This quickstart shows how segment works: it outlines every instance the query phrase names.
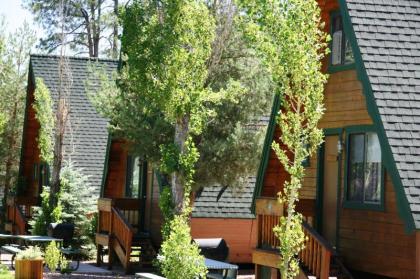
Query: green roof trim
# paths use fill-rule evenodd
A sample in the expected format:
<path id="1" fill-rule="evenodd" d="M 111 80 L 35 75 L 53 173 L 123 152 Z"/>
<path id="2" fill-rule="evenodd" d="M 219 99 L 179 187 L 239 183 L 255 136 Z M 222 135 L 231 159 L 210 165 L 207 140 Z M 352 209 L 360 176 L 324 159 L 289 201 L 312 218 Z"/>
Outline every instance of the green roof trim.
<path id="1" fill-rule="evenodd" d="M 276 124 L 276 120 L 278 113 L 280 109 L 281 103 L 280 95 L 276 94 L 274 98 L 270 119 L 267 129 L 263 149 L 262 156 L 258 170 L 255 190 L 254 191 L 252 204 L 251 208 L 251 212 L 255 215 L 255 206 L 256 198 L 260 196 L 262 190 L 264 179 L 265 174 L 268 164 L 271 149 L 271 145 L 273 140 Z"/>
<path id="2" fill-rule="evenodd" d="M 106 151 L 104 163 L 103 173 L 102 178 L 100 194 L 100 197 L 104 197 L 105 185 L 108 174 L 108 164 L 109 160 L 110 152 L 112 141 L 112 137 L 110 133 L 108 135 Z"/>
<path id="3" fill-rule="evenodd" d="M 404 191 L 404 187 L 403 187 L 389 142 L 387 137 L 385 131 L 373 93 L 372 88 L 362 57 L 361 53 L 351 21 L 346 0 L 339 0 L 339 2 L 343 19 L 343 26 L 352 47 L 356 63 L 356 69 L 358 77 L 362 84 L 364 93 L 366 100 L 368 112 L 374 123 L 383 151 L 383 161 L 386 168 L 389 173 L 394 186 L 399 214 L 403 220 L 405 225 L 405 229 L 407 233 L 412 233 L 415 229 L 414 221 L 408 201 Z"/>

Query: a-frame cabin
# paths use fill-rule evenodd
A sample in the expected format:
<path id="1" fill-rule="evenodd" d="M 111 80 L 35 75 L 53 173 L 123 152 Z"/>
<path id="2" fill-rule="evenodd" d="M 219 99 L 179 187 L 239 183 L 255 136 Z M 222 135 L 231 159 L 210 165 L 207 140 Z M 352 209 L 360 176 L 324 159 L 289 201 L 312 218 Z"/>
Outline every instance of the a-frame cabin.
<path id="1" fill-rule="evenodd" d="M 333 276 L 340 278 L 349 278 L 348 269 L 357 278 L 370 278 L 368 274 L 390 278 L 420 278 L 420 155 L 420 90 L 420 50 L 420 2 L 407 0 L 318 0 L 327 32 L 331 33 L 331 53 L 324 63 L 324 70 L 330 74 L 324 93 L 326 111 L 318 127 L 324 129 L 325 139 L 317 155 L 311 157 L 307 168 L 298 209 L 306 217 L 305 232 L 308 237 L 306 249 L 299 255 L 304 272 L 323 279 Z M 275 202 L 276 193 L 281 190 L 287 175 L 279 163 L 270 147 L 273 140 L 278 140 L 279 131 L 274 122 L 281 105 L 278 98 L 273 107 L 273 112 L 267 135 L 255 193 L 255 210 L 258 222 L 257 247 L 253 254 L 253 261 L 256 265 L 256 278 L 280 278 L 277 268 L 279 258 L 277 241 L 272 231 L 284 209 Z"/>
<path id="2" fill-rule="evenodd" d="M 93 195 L 99 196 L 108 133 L 107 129 L 108 121 L 98 114 L 87 96 L 86 81 L 89 76 L 89 65 L 96 64 L 100 66 L 109 74 L 117 70 L 118 61 L 114 60 L 81 58 L 73 57 L 64 57 L 70 75 L 67 104 L 69 112 L 66 130 L 63 142 L 64 153 L 63 157 L 64 161 L 71 161 L 73 166 L 89 177 L 88 181 L 92 188 Z M 52 55 L 32 55 L 30 59 L 22 145 L 18 183 L 15 196 L 9 198 L 7 202 L 5 230 L 16 234 L 27 234 L 28 226 L 27 221 L 31 218 L 33 206 L 39 205 L 40 193 L 43 185 L 49 185 L 49 166 L 40 159 L 37 139 L 40 126 L 35 116 L 33 105 L 37 78 L 41 78 L 49 90 L 54 103 L 53 112 L 55 112 L 58 100 L 60 57 Z"/>

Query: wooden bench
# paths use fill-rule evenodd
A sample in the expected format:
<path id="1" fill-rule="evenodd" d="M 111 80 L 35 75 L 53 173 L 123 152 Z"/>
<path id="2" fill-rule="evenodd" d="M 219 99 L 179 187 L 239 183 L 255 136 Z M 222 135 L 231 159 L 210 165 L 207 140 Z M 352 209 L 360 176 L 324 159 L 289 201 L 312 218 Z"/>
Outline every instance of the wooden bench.
<path id="1" fill-rule="evenodd" d="M 167 278 L 163 277 L 153 274 L 149 273 L 136 273 L 135 276 L 135 278 L 144 279 L 165 279 Z"/>
<path id="2" fill-rule="evenodd" d="M 0 250 L 7 252 L 7 253 L 12 254 L 11 264 L 11 268 L 14 269 L 14 263 L 13 265 L 16 255 L 17 254 L 22 251 L 19 246 L 15 245 L 5 245 L 0 247 Z M 0 254 L 1 256 L 1 252 Z"/>

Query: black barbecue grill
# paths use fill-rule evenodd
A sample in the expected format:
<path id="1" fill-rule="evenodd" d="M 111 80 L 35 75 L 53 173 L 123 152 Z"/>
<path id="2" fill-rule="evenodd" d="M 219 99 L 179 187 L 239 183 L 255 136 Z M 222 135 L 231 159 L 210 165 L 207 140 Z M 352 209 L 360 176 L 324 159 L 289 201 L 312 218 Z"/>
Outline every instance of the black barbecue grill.
<path id="1" fill-rule="evenodd" d="M 219 261 L 226 261 L 228 257 L 229 253 L 229 249 L 226 242 L 223 238 L 208 238 L 206 239 L 194 239 L 195 243 L 196 242 L 200 249 L 203 256 L 209 259 L 211 259 Z"/>

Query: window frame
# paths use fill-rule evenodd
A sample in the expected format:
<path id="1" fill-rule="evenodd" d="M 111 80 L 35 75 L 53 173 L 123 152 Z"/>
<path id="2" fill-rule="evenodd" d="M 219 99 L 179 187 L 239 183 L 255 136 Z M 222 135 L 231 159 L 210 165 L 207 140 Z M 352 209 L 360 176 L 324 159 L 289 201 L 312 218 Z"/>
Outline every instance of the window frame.
<path id="1" fill-rule="evenodd" d="M 346 26 L 344 25 L 343 16 L 342 16 L 340 11 L 339 10 L 335 10 L 330 13 L 329 33 L 331 37 L 331 42 L 330 40 L 329 46 L 330 52 L 328 60 L 328 73 L 334 73 L 347 70 L 354 69 L 355 69 L 355 61 L 352 62 L 354 63 L 345 64 L 333 65 L 332 62 L 333 54 L 332 56 L 333 39 L 332 41 L 333 35 L 333 24 L 334 18 L 340 16 L 342 19 L 343 33 L 345 38 L 349 39 L 350 38 L 346 35 L 348 34 Z M 344 48 L 342 48 L 343 52 Z M 353 54 L 354 56 L 354 51 Z"/>
<path id="2" fill-rule="evenodd" d="M 362 201 L 352 201 L 348 200 L 348 181 L 349 177 L 348 172 L 350 157 L 350 136 L 354 134 L 365 134 L 369 132 L 374 132 L 379 136 L 374 126 L 370 125 L 361 125 L 359 126 L 353 126 L 345 128 L 345 151 L 346 153 L 344 159 L 344 190 L 343 207 L 353 209 L 362 209 L 380 211 L 385 211 L 385 167 L 383 161 L 384 154 L 382 146 L 380 146 L 381 152 L 381 172 L 380 195 L 379 203 L 376 204 L 372 203 L 366 203 Z"/>

